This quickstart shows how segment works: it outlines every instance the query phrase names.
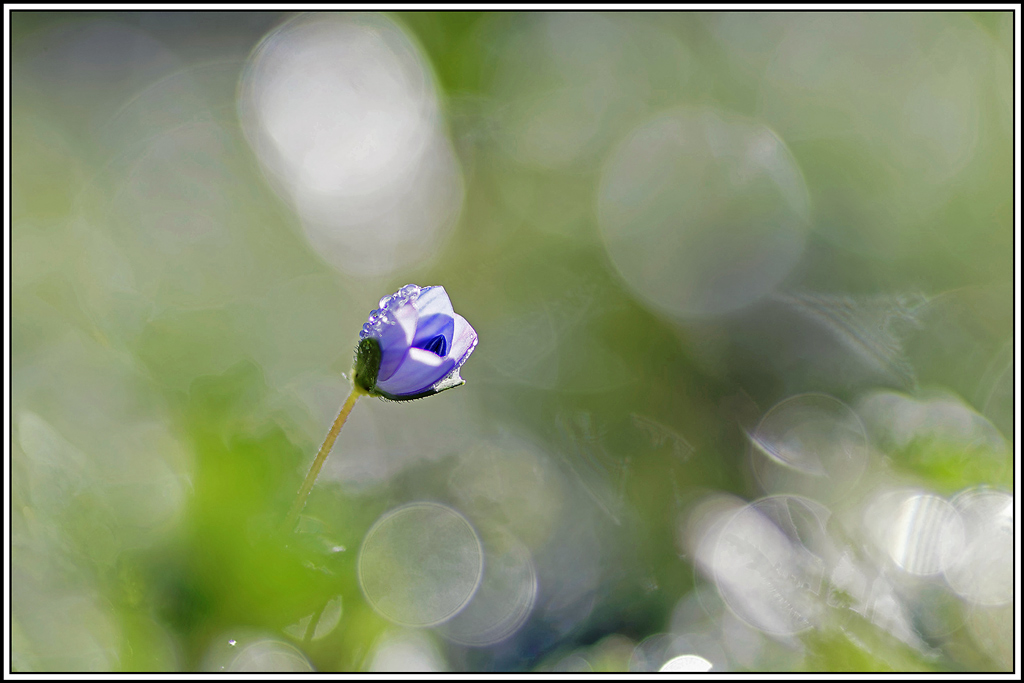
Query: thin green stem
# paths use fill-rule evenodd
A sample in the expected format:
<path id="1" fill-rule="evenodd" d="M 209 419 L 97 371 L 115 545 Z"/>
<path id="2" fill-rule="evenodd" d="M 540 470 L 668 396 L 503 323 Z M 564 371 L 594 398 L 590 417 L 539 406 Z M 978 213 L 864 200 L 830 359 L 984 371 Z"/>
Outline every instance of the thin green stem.
<path id="1" fill-rule="evenodd" d="M 294 529 L 297 519 L 303 508 L 325 460 L 331 449 L 340 431 L 356 402 L 365 392 L 354 386 L 347 398 L 314 460 L 285 522 L 285 530 L 290 531 Z"/>

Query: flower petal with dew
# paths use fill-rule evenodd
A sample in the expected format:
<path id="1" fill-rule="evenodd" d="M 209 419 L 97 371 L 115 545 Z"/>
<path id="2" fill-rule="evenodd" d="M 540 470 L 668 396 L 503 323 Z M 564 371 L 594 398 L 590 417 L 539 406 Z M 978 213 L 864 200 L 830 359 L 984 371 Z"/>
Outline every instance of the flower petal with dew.
<path id="1" fill-rule="evenodd" d="M 360 343 L 357 349 L 354 379 L 359 387 L 368 393 L 393 400 L 408 400 L 428 396 L 464 383 L 458 372 L 478 343 L 477 333 L 461 315 L 455 313 L 446 291 L 440 286 L 420 287 L 410 284 L 380 301 L 379 308 L 372 311 L 360 334 Z"/>

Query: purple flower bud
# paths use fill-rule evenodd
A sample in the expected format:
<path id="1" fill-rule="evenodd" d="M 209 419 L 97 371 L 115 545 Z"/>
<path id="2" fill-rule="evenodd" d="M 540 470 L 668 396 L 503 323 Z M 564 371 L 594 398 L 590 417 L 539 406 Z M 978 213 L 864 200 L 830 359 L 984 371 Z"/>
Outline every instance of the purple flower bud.
<path id="1" fill-rule="evenodd" d="M 394 400 L 406 400 L 427 396 L 464 383 L 458 371 L 477 345 L 478 338 L 476 332 L 463 317 L 455 313 L 443 286 L 421 287 L 410 284 L 403 287 L 393 295 L 383 298 L 362 328 L 356 361 L 357 383 L 370 393 Z"/>

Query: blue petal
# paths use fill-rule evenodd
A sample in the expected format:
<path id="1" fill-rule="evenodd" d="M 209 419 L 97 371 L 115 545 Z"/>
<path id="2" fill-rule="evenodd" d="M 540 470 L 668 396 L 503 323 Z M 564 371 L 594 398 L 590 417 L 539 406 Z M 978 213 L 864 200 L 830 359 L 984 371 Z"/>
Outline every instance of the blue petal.
<path id="1" fill-rule="evenodd" d="M 454 316 L 454 311 L 449 298 L 446 292 L 442 286 L 430 286 L 422 289 L 413 304 L 418 312 L 421 319 L 427 316 L 431 316 L 437 314 L 442 314 L 450 317 Z"/>
<path id="2" fill-rule="evenodd" d="M 417 348 L 409 348 L 398 368 L 389 378 L 383 381 L 378 379 L 377 387 L 383 391 L 396 396 L 415 394 L 424 392 L 443 379 L 456 367 L 454 361 L 449 358 L 442 358 L 429 351 Z"/>
<path id="3" fill-rule="evenodd" d="M 430 341 L 439 335 L 445 337 L 445 349 L 450 349 L 452 344 L 454 328 L 454 320 L 451 314 L 440 313 L 419 317 L 412 345 L 417 348 L 425 348 Z"/>
<path id="4" fill-rule="evenodd" d="M 443 335 L 437 335 L 418 348 L 430 351 L 443 358 L 446 357 L 448 348 L 448 343 Z"/>
<path id="5" fill-rule="evenodd" d="M 478 341 L 478 335 L 462 315 L 454 314 L 454 321 L 452 339 L 447 358 L 454 362 L 453 368 L 459 368 L 466 361 L 476 346 Z"/>
<path id="6" fill-rule="evenodd" d="M 378 374 L 378 382 L 385 380 L 393 375 L 405 358 L 408 350 L 412 344 L 416 330 L 417 314 L 415 308 L 410 304 L 406 304 L 393 311 L 389 311 L 389 316 L 396 322 L 392 324 L 383 326 L 379 340 L 381 348 L 381 364 Z"/>

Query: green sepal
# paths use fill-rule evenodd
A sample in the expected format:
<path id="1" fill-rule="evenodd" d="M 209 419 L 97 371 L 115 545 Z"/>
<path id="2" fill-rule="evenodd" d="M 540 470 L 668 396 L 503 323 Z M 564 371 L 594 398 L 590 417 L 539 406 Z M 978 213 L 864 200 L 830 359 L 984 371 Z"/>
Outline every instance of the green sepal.
<path id="1" fill-rule="evenodd" d="M 353 382 L 356 387 L 369 394 L 375 394 L 374 388 L 376 384 L 381 362 L 381 348 L 378 340 L 368 336 L 360 341 L 356 349 L 353 370 Z"/>

